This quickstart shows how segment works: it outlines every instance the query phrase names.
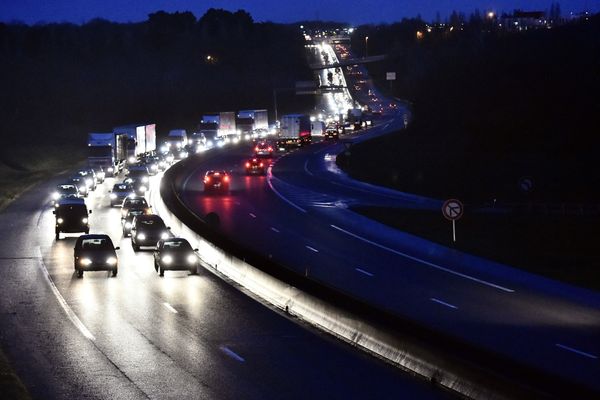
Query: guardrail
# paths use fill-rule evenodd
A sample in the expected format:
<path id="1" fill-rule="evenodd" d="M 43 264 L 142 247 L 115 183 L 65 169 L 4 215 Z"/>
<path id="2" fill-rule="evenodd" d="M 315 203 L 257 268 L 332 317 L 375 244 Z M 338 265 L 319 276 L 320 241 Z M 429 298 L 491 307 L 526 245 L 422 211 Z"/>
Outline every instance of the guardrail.
<path id="1" fill-rule="evenodd" d="M 548 392 L 557 397 L 564 393 L 578 393 L 579 389 L 498 355 L 488 352 L 382 311 L 320 283 L 314 282 L 233 241 L 221 233 L 206 220 L 205 216 L 198 215 L 188 208 L 179 196 L 183 182 L 190 173 L 194 162 L 192 158 L 178 163 L 165 172 L 159 188 L 151 188 L 150 199 L 153 208 L 165 221 L 176 235 L 186 238 L 198 249 L 202 264 L 208 271 L 238 286 L 259 300 L 265 301 L 288 315 L 306 322 L 350 344 L 444 388 L 470 398 L 484 399 L 548 397 Z"/>

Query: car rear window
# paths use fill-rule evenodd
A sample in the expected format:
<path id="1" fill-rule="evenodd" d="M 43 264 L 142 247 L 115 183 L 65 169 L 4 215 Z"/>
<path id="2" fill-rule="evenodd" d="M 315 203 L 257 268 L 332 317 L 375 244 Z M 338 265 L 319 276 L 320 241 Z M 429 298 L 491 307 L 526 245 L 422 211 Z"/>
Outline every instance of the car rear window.
<path id="1" fill-rule="evenodd" d="M 191 247 L 188 242 L 184 241 L 168 241 L 163 243 L 163 249 L 168 250 L 186 250 L 191 249 Z"/>
<path id="2" fill-rule="evenodd" d="M 93 239 L 83 239 L 82 242 L 81 246 L 82 250 L 109 250 L 113 247 L 108 239 L 100 238 L 95 238 Z"/>

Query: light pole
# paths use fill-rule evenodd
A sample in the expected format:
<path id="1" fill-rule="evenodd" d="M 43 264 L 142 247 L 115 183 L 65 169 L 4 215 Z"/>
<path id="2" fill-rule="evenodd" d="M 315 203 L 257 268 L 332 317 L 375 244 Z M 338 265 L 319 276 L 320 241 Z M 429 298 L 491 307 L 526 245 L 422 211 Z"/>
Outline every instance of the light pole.
<path id="1" fill-rule="evenodd" d="M 365 36 L 365 45 L 366 49 L 365 53 L 365 57 L 368 57 L 368 41 L 369 37 L 367 36 Z"/>

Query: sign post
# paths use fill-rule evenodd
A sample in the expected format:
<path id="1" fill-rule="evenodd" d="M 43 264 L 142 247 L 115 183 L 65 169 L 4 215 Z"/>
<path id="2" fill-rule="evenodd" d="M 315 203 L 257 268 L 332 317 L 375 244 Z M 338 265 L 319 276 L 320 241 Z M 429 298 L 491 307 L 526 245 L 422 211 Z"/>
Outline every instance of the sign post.
<path id="1" fill-rule="evenodd" d="M 390 83 L 390 90 L 392 89 L 392 85 L 394 80 L 396 80 L 396 72 L 387 72 L 386 75 L 386 81 L 387 79 Z"/>
<path id="2" fill-rule="evenodd" d="M 456 220 L 460 219 L 464 212 L 464 208 L 463 203 L 456 199 L 448 199 L 443 203 L 442 210 L 443 216 L 447 219 L 452 221 L 452 236 L 453 242 L 456 242 Z"/>

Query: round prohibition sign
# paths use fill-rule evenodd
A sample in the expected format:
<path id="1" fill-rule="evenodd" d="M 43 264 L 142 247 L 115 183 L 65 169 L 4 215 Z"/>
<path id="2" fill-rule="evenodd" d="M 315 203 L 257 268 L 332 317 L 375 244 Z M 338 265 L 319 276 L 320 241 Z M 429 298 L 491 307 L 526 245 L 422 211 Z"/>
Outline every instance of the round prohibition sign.
<path id="1" fill-rule="evenodd" d="M 455 221 L 459 219 L 463 216 L 464 210 L 464 206 L 459 200 L 455 199 L 448 199 L 443 203 L 442 210 L 444 217 L 451 221 Z"/>

